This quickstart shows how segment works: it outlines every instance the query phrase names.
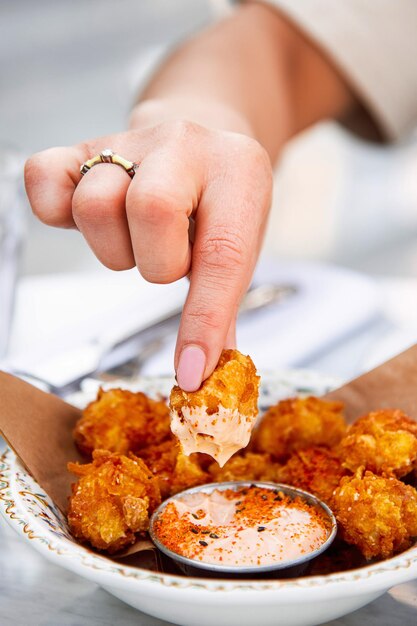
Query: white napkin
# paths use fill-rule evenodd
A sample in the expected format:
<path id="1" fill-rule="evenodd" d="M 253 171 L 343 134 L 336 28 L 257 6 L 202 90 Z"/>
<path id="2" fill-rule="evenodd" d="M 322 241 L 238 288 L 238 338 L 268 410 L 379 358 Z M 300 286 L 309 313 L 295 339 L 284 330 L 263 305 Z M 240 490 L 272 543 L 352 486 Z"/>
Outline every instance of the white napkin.
<path id="1" fill-rule="evenodd" d="M 104 270 L 99 272 L 28 277 L 22 280 L 18 288 L 17 305 L 8 364 L 18 369 L 28 371 L 58 384 L 70 374 L 76 373 L 82 357 L 86 369 L 91 349 L 104 337 L 122 335 L 129 329 L 139 330 L 151 322 L 155 317 L 168 312 L 183 302 L 187 291 L 187 280 L 171 285 L 149 285 L 134 270 L 121 274 Z M 364 276 L 341 268 L 318 263 L 266 262 L 260 264 L 255 276 L 255 283 L 270 282 L 295 285 L 298 291 L 295 295 L 262 311 L 241 316 L 238 325 L 238 346 L 240 350 L 251 355 L 259 369 L 272 369 L 289 366 L 301 366 L 303 361 L 344 337 L 370 320 L 377 312 L 376 290 L 372 281 Z M 175 337 L 171 337 L 160 352 L 148 360 L 143 370 L 143 374 L 172 374 Z"/>
<path id="2" fill-rule="evenodd" d="M 120 273 L 114 273 L 103 269 L 95 272 L 36 276 L 23 278 L 18 286 L 16 308 L 11 341 L 11 348 L 5 363 L 0 364 L 3 368 L 26 372 L 57 385 L 61 385 L 93 370 L 103 347 L 132 334 L 149 325 L 156 319 L 182 306 L 188 290 L 186 278 L 172 285 L 152 285 L 143 280 L 136 270 Z"/>
<path id="3" fill-rule="evenodd" d="M 238 348 L 246 354 L 250 354 L 259 370 L 273 370 L 288 367 L 302 367 L 304 362 L 365 325 L 378 314 L 378 299 L 376 287 L 370 278 L 343 268 L 320 263 L 288 262 L 265 262 L 259 264 L 254 279 L 255 283 L 271 282 L 278 284 L 292 284 L 298 288 L 298 292 L 284 301 L 258 312 L 242 316 L 238 322 Z M 172 372 L 172 358 L 175 342 L 174 337 L 160 352 L 146 362 L 143 373 L 149 375 L 154 375 Z"/>

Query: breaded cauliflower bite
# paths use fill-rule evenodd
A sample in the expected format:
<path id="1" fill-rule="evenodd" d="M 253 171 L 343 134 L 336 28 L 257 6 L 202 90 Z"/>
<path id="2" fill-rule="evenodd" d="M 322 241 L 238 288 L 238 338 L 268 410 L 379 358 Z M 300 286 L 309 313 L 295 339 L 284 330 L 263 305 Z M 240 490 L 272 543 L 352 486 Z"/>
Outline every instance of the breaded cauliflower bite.
<path id="1" fill-rule="evenodd" d="M 262 453 L 246 452 L 242 454 L 237 454 L 228 460 L 222 468 L 217 462 L 211 464 L 208 469 L 210 476 L 214 482 L 233 481 L 237 480 L 250 481 L 268 481 L 279 482 L 281 466 L 271 461 L 270 455 Z"/>
<path id="2" fill-rule="evenodd" d="M 412 543 L 412 539 L 417 537 L 417 493 L 415 489 L 392 477 L 387 478 L 376 475 L 368 471 L 364 473 L 359 469 L 355 476 L 343 478 L 340 485 L 336 490 L 333 499 L 332 506 L 337 519 L 342 537 L 347 543 L 354 545 L 362 552 L 366 559 L 379 558 L 387 558 L 409 547 Z"/>
<path id="3" fill-rule="evenodd" d="M 186 392 L 176 385 L 172 390 L 170 399 L 171 415 L 171 429 L 181 442 L 184 454 L 188 455 L 195 452 L 202 452 L 210 455 L 222 466 L 234 453 L 248 444 L 253 426 L 256 420 L 259 382 L 255 367 L 250 357 L 242 354 L 236 350 L 223 350 L 217 366 L 211 376 L 206 379 L 196 392 Z"/>
<path id="4" fill-rule="evenodd" d="M 149 516 L 159 504 L 161 500 L 158 482 L 143 461 L 130 453 L 128 457 L 103 451 L 94 451 L 92 463 L 87 464 L 69 463 L 67 468 L 80 479 L 72 485 L 72 494 L 69 500 L 68 521 L 71 532 L 79 540 L 90 543 L 96 549 L 115 553 L 135 542 L 138 533 L 147 532 L 149 525 Z"/>
<path id="5" fill-rule="evenodd" d="M 309 492 L 315 495 L 329 505 L 331 505 L 334 492 L 341 480 L 347 473 L 341 463 L 340 459 L 336 453 L 324 447 L 311 447 L 294 453 L 287 462 L 281 469 L 279 475 L 280 482 L 282 482 Z"/>
<path id="6" fill-rule="evenodd" d="M 166 498 L 191 487 L 210 482 L 210 477 L 208 473 L 202 469 L 198 456 L 200 455 L 193 454 L 188 457 L 181 452 L 181 448 L 177 440 L 173 436 L 171 439 L 155 445 L 145 448 L 140 452 L 140 456 L 158 480 L 162 498 Z"/>
<path id="7" fill-rule="evenodd" d="M 84 410 L 82 416 L 77 423 L 74 430 L 74 438 L 77 446 L 83 454 L 90 455 L 96 449 L 106 450 L 124 455 L 129 451 L 136 453 L 144 447 L 151 444 L 159 443 L 171 435 L 170 426 L 169 408 L 164 402 L 152 400 L 143 393 L 119 389 L 113 389 L 106 391 L 100 389 L 96 400 L 90 403 Z"/>
<path id="8" fill-rule="evenodd" d="M 315 397 L 293 398 L 282 401 L 268 409 L 254 435 L 254 447 L 257 451 L 268 453 L 280 461 L 287 459 L 292 452 L 313 446 L 321 446 L 332 447 L 340 441 L 346 430 L 346 426 L 343 416 L 343 404 L 339 402 L 328 402 Z"/>
<path id="9" fill-rule="evenodd" d="M 358 419 L 348 430 L 346 435 L 340 443 L 340 449 L 343 460 L 344 466 L 353 472 L 361 466 L 374 473 L 401 478 L 417 467 L 417 423 L 400 410 L 392 410 L 386 409 L 370 413 Z"/>

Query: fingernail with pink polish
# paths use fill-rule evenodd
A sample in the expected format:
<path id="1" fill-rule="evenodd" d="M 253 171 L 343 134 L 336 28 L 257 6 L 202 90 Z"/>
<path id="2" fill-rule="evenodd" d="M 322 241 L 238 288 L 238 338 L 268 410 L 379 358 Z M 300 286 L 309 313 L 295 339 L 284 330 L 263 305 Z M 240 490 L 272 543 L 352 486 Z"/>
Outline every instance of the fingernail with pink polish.
<path id="1" fill-rule="evenodd" d="M 185 391 L 189 392 L 196 391 L 201 385 L 206 364 L 206 357 L 204 352 L 199 346 L 189 345 L 183 349 L 180 355 L 177 371 L 177 381 L 179 386 Z"/>

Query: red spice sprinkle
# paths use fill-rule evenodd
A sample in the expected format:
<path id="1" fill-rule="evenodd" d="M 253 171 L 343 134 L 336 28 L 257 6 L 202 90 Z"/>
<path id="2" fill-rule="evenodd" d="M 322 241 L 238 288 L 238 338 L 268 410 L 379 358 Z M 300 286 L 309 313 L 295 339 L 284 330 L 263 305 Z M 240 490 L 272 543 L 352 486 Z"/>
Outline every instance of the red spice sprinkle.
<path id="1" fill-rule="evenodd" d="M 276 524 L 286 509 L 294 509 L 310 513 L 307 522 L 301 522 L 306 529 L 319 529 L 322 537 L 327 536 L 330 526 L 329 521 L 322 511 L 301 498 L 292 498 L 278 491 L 252 485 L 251 487 L 238 490 L 229 489 L 215 492 L 224 499 L 232 501 L 233 505 L 245 505 L 232 509 L 230 523 L 214 524 L 211 514 L 202 508 L 192 511 L 186 511 L 180 514 L 174 502 L 168 502 L 156 521 L 154 528 L 156 536 L 167 548 L 179 554 L 200 560 L 208 559 L 203 553 L 210 554 L 210 558 L 217 553 L 217 561 L 235 563 L 236 557 L 232 551 L 237 550 L 236 554 L 242 554 L 241 549 L 245 549 L 240 533 L 250 528 L 260 533 L 275 527 L 269 527 L 268 523 Z M 312 544 L 302 542 L 304 531 L 294 532 L 286 535 L 287 540 L 298 546 L 298 553 L 306 552 L 309 546 L 312 551 L 317 548 L 311 535 Z M 258 554 L 253 554 L 251 563 L 255 564 L 261 560 L 259 553 L 265 554 L 266 544 L 261 536 L 257 546 Z M 283 554 L 282 546 L 277 544 L 274 559 L 283 559 L 278 555 Z M 190 526 L 190 516 L 198 521 L 198 527 Z M 205 535 L 207 541 L 198 538 L 199 533 Z M 187 502 L 179 496 L 178 501 Z M 225 558 L 219 554 L 225 554 Z"/>

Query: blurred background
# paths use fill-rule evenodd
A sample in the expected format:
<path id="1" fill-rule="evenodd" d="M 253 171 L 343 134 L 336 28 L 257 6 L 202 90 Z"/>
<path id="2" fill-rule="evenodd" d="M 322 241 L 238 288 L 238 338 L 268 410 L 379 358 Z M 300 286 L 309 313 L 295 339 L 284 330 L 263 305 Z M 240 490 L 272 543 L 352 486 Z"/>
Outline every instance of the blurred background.
<path id="1" fill-rule="evenodd" d="M 76 143 L 86 138 L 119 131 L 125 128 L 130 109 L 141 86 L 162 57 L 182 39 L 220 18 L 231 9 L 227 0 L 120 0 L 116 3 L 111 0 L 37 0 L 1 0 L 0 23 L 4 36 L 0 38 L 0 69 L 1 83 L 0 116 L 2 163 L 6 161 L 11 172 L 7 184 L 3 181 L 2 212 L 7 215 L 16 199 L 10 196 L 10 180 L 21 177 L 21 159 L 36 151 L 52 146 Z M 382 280 L 379 297 L 396 325 L 397 346 L 407 344 L 417 333 L 417 299 L 414 279 L 417 275 L 417 137 L 412 137 L 402 145 L 387 147 L 364 143 L 333 123 L 324 123 L 304 133 L 289 144 L 277 169 L 274 203 L 271 218 L 273 225 L 267 236 L 263 257 L 276 263 L 296 259 L 330 262 Z M 47 228 L 32 217 L 24 198 L 21 194 L 16 203 L 20 205 L 20 221 L 7 227 L 23 233 L 18 263 L 19 293 L 28 288 L 30 277 L 96 272 L 104 277 L 102 269 L 78 233 Z M 22 295 L 13 318 L 11 349 L 20 350 L 30 335 L 21 331 L 28 321 L 22 312 Z M 3 295 L 2 316 L 6 317 L 6 302 Z M 2 268 L 7 267 L 3 249 Z M 107 280 L 115 282 L 106 269 Z"/>
<path id="2" fill-rule="evenodd" d="M 0 41 L 0 68 L 2 95 L 0 102 L 1 140 L 3 145 L 15 146 L 26 154 L 56 145 L 73 144 L 84 139 L 125 129 L 128 115 L 140 86 L 166 51 L 186 37 L 212 22 L 226 12 L 228 3 L 222 0 L 178 0 L 174 3 L 163 0 L 120 0 L 116 4 L 110 0 L 39 0 L 35 3 L 28 0 L 3 0 L 0 6 L 0 19 L 5 36 Z M 334 124 L 323 124 L 299 137 L 288 146 L 277 175 L 278 182 L 273 217 L 281 226 L 273 231 L 283 233 L 278 241 L 268 240 L 268 253 L 331 259 L 362 270 L 383 273 L 417 275 L 417 142 L 393 148 L 375 146 L 359 141 Z M 77 233 L 48 229 L 26 214 L 28 236 L 20 269 L 23 274 L 80 269 L 94 266 L 96 262 Z"/>

